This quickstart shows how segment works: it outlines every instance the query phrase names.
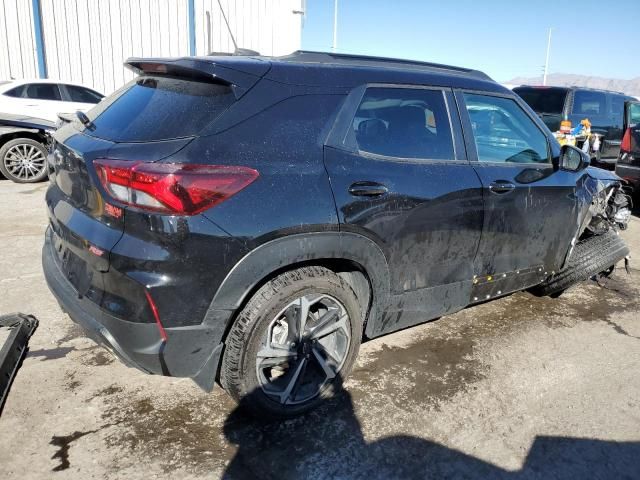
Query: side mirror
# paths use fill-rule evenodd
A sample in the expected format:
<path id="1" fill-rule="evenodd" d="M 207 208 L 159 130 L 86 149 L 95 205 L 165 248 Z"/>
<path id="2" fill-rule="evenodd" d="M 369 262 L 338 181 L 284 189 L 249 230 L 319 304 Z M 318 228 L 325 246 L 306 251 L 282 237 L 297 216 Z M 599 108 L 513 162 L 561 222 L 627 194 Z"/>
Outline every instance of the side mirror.
<path id="1" fill-rule="evenodd" d="M 574 146 L 568 145 L 562 145 L 559 163 L 559 168 L 566 171 L 577 172 L 586 168 L 590 165 L 590 156 Z"/>

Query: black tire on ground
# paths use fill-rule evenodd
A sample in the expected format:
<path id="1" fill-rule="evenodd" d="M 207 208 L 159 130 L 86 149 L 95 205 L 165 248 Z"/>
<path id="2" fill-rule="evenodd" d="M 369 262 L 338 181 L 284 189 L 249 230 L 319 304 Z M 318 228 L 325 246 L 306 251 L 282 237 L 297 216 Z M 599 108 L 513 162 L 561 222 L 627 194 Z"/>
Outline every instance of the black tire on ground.
<path id="1" fill-rule="evenodd" d="M 587 238 L 577 244 L 564 268 L 548 280 L 532 289 L 532 293 L 542 296 L 557 296 L 570 287 L 608 269 L 629 254 L 629 249 L 620 236 L 614 230 L 610 230 L 604 234 Z"/>
<path id="2" fill-rule="evenodd" d="M 344 379 L 351 371 L 359 349 L 362 333 L 362 317 L 360 304 L 356 295 L 348 283 L 330 269 L 317 266 L 307 266 L 283 273 L 261 287 L 251 298 L 236 319 L 227 337 L 220 372 L 220 383 L 235 401 L 246 407 L 253 413 L 262 417 L 285 418 L 299 415 L 312 409 L 338 392 Z M 349 316 L 341 329 L 344 338 L 350 334 L 350 341 L 343 343 L 342 362 L 335 377 L 327 376 L 324 384 L 319 381 L 318 395 L 303 402 L 288 404 L 288 398 L 278 401 L 263 390 L 264 381 L 260 381 L 258 353 L 269 347 L 274 330 L 274 319 L 282 317 L 284 309 L 297 299 L 324 295 L 331 297 L 343 305 L 340 311 Z M 307 349 L 305 371 L 310 372 L 311 362 L 318 362 Z M 287 345 L 294 333 L 287 331 Z M 294 367 L 287 364 L 289 369 L 293 371 Z M 313 368 L 317 368 L 321 364 L 317 363 Z"/>
<path id="3" fill-rule="evenodd" d="M 45 146 L 41 143 L 30 138 L 17 138 L 5 143 L 0 149 L 0 172 L 8 179 L 16 183 L 34 183 L 39 182 L 48 177 L 47 157 L 48 153 Z M 22 174 L 10 166 L 11 162 L 16 160 L 15 151 L 26 153 L 24 158 L 29 158 L 31 167 L 24 170 Z M 10 156 L 10 152 L 15 154 Z"/>

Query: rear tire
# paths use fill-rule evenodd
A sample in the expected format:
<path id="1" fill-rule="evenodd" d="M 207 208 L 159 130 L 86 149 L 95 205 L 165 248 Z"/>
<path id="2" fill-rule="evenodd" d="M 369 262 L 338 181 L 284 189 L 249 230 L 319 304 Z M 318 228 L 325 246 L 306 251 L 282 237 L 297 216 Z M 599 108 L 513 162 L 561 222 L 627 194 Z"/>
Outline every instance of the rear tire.
<path id="1" fill-rule="evenodd" d="M 619 261 L 629 254 L 629 248 L 615 230 L 610 230 L 604 234 L 587 238 L 577 244 L 564 268 L 549 279 L 531 290 L 535 295 L 556 297 L 572 286 L 612 267 Z"/>
<path id="2" fill-rule="evenodd" d="M 247 407 L 256 415 L 283 418 L 299 415 L 312 409 L 338 392 L 344 379 L 351 371 L 359 349 L 362 332 L 362 317 L 360 304 L 352 288 L 337 274 L 323 267 L 309 266 L 286 272 L 269 281 L 254 294 L 235 321 L 227 337 L 220 373 L 220 383 L 236 402 Z"/>
<path id="3" fill-rule="evenodd" d="M 5 143 L 0 149 L 0 172 L 8 179 L 16 183 L 34 183 L 42 181 L 46 178 L 48 173 L 47 162 L 47 157 L 48 153 L 44 145 L 30 138 L 18 138 Z"/>

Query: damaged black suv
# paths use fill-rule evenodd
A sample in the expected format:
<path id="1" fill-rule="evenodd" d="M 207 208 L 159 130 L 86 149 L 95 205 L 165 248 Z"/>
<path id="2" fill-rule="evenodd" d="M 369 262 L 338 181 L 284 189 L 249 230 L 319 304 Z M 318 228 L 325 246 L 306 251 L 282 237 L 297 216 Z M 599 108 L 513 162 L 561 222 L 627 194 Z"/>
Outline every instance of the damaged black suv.
<path id="1" fill-rule="evenodd" d="M 629 209 L 617 175 L 590 167 L 589 158 L 573 147 L 561 147 L 535 113 L 517 96 L 479 71 L 421 62 L 300 51 L 281 58 L 227 56 L 171 59 L 130 59 L 126 65 L 140 75 L 81 118 L 56 131 L 50 158 L 50 185 L 46 197 L 50 221 L 43 252 L 43 265 L 48 285 L 68 315 L 123 362 L 149 373 L 192 378 L 207 391 L 218 381 L 233 398 L 266 415 L 299 415 L 332 394 L 353 366 L 361 341 L 405 328 L 519 290 L 535 287 L 540 294 L 555 295 L 573 284 L 607 269 L 629 254 L 617 232 L 628 221 Z"/>

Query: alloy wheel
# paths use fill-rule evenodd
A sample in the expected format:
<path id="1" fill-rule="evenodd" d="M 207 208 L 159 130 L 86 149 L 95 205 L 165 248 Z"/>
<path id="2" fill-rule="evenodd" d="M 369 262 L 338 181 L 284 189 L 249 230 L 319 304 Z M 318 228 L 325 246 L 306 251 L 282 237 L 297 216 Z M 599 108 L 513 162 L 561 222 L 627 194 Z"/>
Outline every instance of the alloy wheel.
<path id="1" fill-rule="evenodd" d="M 256 370 L 262 391 L 273 400 L 283 405 L 292 405 L 304 403 L 319 395 L 325 387 L 338 376 L 348 354 L 351 341 L 350 320 L 344 305 L 332 296 L 321 294 L 307 294 L 292 301 L 271 321 L 257 355 Z"/>
<path id="2" fill-rule="evenodd" d="M 12 146 L 6 153 L 2 160 L 7 171 L 10 175 L 20 180 L 27 181 L 37 179 L 46 167 L 46 158 L 40 149 L 33 145 L 24 143 Z"/>

